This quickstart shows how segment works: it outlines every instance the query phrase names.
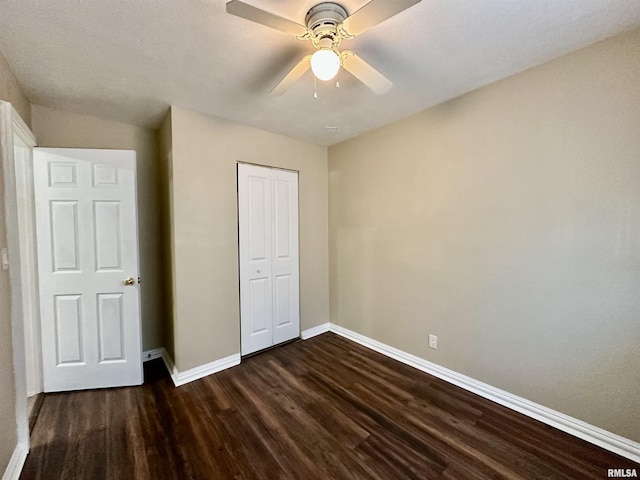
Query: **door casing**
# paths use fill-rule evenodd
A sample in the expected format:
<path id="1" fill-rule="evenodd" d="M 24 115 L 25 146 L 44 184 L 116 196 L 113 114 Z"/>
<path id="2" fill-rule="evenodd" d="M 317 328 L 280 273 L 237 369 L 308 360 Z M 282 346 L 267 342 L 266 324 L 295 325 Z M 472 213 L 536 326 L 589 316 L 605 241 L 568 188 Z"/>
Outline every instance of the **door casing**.
<path id="1" fill-rule="evenodd" d="M 15 401 L 17 437 L 16 453 L 20 456 L 17 461 L 21 466 L 29 450 L 29 433 L 28 422 L 24 326 L 23 317 L 23 289 L 28 295 L 34 294 L 37 298 L 37 292 L 27 292 L 32 286 L 23 280 L 21 264 L 21 248 L 28 248 L 29 238 L 19 238 L 18 190 L 16 183 L 16 162 L 21 160 L 14 155 L 14 145 L 21 145 L 30 150 L 36 145 L 35 136 L 9 102 L 0 102 L 0 142 L 4 179 L 5 220 L 11 292 L 11 327 L 16 397 Z"/>

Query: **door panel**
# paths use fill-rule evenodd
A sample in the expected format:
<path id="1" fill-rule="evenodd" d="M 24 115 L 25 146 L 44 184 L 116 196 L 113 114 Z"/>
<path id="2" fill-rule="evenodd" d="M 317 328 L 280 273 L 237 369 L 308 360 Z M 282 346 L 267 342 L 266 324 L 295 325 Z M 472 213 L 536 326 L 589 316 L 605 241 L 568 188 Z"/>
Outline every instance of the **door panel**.
<path id="1" fill-rule="evenodd" d="M 57 361 L 56 366 L 67 364 L 84 364 L 84 359 L 82 325 L 81 295 L 54 295 L 55 323 L 55 329 L 57 353 Z"/>
<path id="2" fill-rule="evenodd" d="M 137 278 L 139 274 L 135 179 L 135 152 L 111 150 L 55 149 L 35 148 L 34 153 L 34 177 L 40 298 L 42 331 L 43 375 L 45 392 L 142 384 L 139 290 L 137 283 L 126 287 L 123 282 L 128 277 Z"/>
<path id="3" fill-rule="evenodd" d="M 78 202 L 74 201 L 52 201 L 50 204 L 50 219 L 53 253 L 53 272 L 68 271 L 79 271 L 78 232 Z"/>
<path id="4" fill-rule="evenodd" d="M 299 336 L 298 263 L 297 173 L 239 163 L 238 171 L 239 252 L 240 260 L 241 334 L 241 353 L 245 355 Z"/>
<path id="5" fill-rule="evenodd" d="M 290 234 L 290 220 L 291 186 L 288 182 L 274 181 L 274 200 L 275 248 L 275 257 L 279 259 L 286 258 L 290 258 L 291 253 L 290 248 L 291 235 Z"/>
<path id="6" fill-rule="evenodd" d="M 292 294 L 291 275 L 288 274 L 284 275 L 275 276 L 275 323 L 276 327 L 282 327 L 291 323 L 291 296 Z"/>
<path id="7" fill-rule="evenodd" d="M 274 345 L 300 336 L 299 303 L 299 270 L 298 247 L 298 176 L 296 172 L 276 169 L 271 170 L 275 194 L 273 200 L 274 206 L 275 244 L 273 260 L 273 274 L 276 285 L 274 299 L 275 308 L 274 337 Z"/>
<path id="8" fill-rule="evenodd" d="M 94 213 L 95 225 L 94 246 L 96 254 L 96 271 L 115 270 L 122 271 L 121 252 L 122 238 L 120 230 L 121 223 L 120 208 L 120 202 L 114 201 L 94 201 Z"/>
<path id="9" fill-rule="evenodd" d="M 269 290 L 268 279 L 262 278 L 250 280 L 250 303 L 251 307 L 249 313 L 250 335 L 253 336 L 271 331 L 270 317 L 264 313 L 269 311 Z"/>
<path id="10" fill-rule="evenodd" d="M 240 290 L 242 319 L 241 324 L 241 353 L 245 355 L 272 346 L 272 313 L 271 248 L 272 225 L 271 220 L 271 185 L 267 169 L 246 165 L 239 165 L 238 196 L 239 220 L 239 231 L 242 232 L 239 243 L 241 286 Z"/>
<path id="11" fill-rule="evenodd" d="M 116 187 L 119 185 L 118 170 L 117 168 L 111 165 L 99 164 L 93 164 L 93 187 Z"/>
<path id="12" fill-rule="evenodd" d="M 123 324 L 124 317 L 123 310 L 123 295 L 119 293 L 114 294 L 98 294 L 98 316 L 99 338 L 99 363 L 125 360 L 124 344 L 125 342 Z"/>
<path id="13" fill-rule="evenodd" d="M 268 209 L 267 196 L 269 188 L 268 179 L 262 177 L 250 176 L 248 179 L 248 192 L 249 198 L 248 213 L 249 219 L 248 230 L 250 246 L 250 262 L 267 261 L 270 241 L 267 237 L 270 233 L 269 224 L 270 221 Z"/>
<path id="14" fill-rule="evenodd" d="M 77 187 L 76 178 L 77 180 L 76 166 L 75 162 L 50 161 L 48 170 L 49 176 L 49 186 L 54 187 Z"/>

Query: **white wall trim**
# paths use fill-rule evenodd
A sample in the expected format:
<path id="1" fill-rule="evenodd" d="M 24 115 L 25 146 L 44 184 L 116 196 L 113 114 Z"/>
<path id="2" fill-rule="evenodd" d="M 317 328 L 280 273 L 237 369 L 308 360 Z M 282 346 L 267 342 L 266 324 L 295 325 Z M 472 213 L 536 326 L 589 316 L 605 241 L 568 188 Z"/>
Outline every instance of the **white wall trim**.
<path id="1" fill-rule="evenodd" d="M 332 323 L 328 326 L 330 331 L 389 357 L 446 381 L 478 395 L 570 434 L 636 462 L 640 462 L 640 443 L 636 442 L 523 398 L 474 379 L 375 340 Z"/>
<path id="2" fill-rule="evenodd" d="M 206 364 L 181 372 L 175 366 L 173 360 L 165 348 L 161 348 L 144 352 L 143 357 L 145 361 L 155 358 L 162 358 L 175 386 L 178 387 L 191 382 L 240 364 L 241 358 L 240 353 L 233 354 Z M 146 358 L 147 353 L 151 355 L 151 358 Z"/>
<path id="3" fill-rule="evenodd" d="M 226 369 L 240 364 L 241 358 L 240 353 L 236 353 L 209 363 L 187 370 L 183 372 L 179 372 L 174 368 L 177 374 L 171 376 L 176 387 L 180 386 Z"/>
<path id="4" fill-rule="evenodd" d="M 172 358 L 168 352 L 165 348 L 163 348 L 161 357 L 170 375 L 175 386 L 175 380 L 179 372 L 177 370 L 174 363 Z"/>
<path id="5" fill-rule="evenodd" d="M 2 477 L 2 480 L 19 480 L 28 452 L 26 448 L 22 445 L 18 444 L 15 449 L 6 468 Z"/>
<path id="6" fill-rule="evenodd" d="M 145 351 L 142 352 L 142 359 L 143 363 L 149 361 L 159 358 L 163 358 L 163 355 L 165 355 L 166 351 L 164 347 L 160 347 L 162 348 L 158 348 Z"/>
<path id="7" fill-rule="evenodd" d="M 307 329 L 301 332 L 301 339 L 306 340 L 313 337 L 330 331 L 330 323 L 328 322 L 323 324 Z"/>

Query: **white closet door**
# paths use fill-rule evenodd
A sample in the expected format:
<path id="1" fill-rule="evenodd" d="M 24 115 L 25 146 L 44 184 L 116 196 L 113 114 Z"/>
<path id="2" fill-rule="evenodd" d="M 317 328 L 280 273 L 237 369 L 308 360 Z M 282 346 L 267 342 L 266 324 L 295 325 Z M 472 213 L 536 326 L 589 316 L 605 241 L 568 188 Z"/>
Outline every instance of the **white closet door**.
<path id="1" fill-rule="evenodd" d="M 298 207 L 297 174 L 293 172 L 242 164 L 238 164 L 239 243 L 241 316 L 241 353 L 246 355 L 299 336 L 298 223 Z"/>
<path id="2" fill-rule="evenodd" d="M 273 342 L 271 256 L 272 243 L 271 182 L 269 169 L 239 163 L 238 168 L 239 247 L 240 261 L 241 331 L 241 353 L 245 355 L 271 346 Z"/>
<path id="3" fill-rule="evenodd" d="M 274 345 L 298 337 L 300 333 L 299 322 L 299 281 L 298 248 L 298 177 L 296 172 L 272 169 L 273 217 L 273 259 L 272 263 L 273 279 L 273 327 Z"/>
<path id="4" fill-rule="evenodd" d="M 36 148 L 34 152 L 34 177 L 42 341 L 43 380 L 45 392 L 136 385 L 142 383 L 139 289 L 137 283 L 139 271 L 136 209 L 135 156 L 134 151 Z"/>

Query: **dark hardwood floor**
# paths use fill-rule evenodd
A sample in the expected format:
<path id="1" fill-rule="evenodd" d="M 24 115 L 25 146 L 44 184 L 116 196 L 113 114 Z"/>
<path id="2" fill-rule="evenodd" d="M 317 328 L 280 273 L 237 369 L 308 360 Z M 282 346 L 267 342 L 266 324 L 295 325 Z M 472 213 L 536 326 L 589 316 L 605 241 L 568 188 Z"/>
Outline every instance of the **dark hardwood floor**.
<path id="1" fill-rule="evenodd" d="M 175 389 L 160 360 L 145 364 L 145 384 L 141 387 L 97 390 L 46 395 L 32 434 L 32 446 L 21 479 L 365 479 L 607 479 L 607 468 L 636 468 L 640 475 L 640 465 L 634 463 L 369 350 L 329 332 L 309 340 L 295 342 L 243 360 L 241 365 Z"/>

